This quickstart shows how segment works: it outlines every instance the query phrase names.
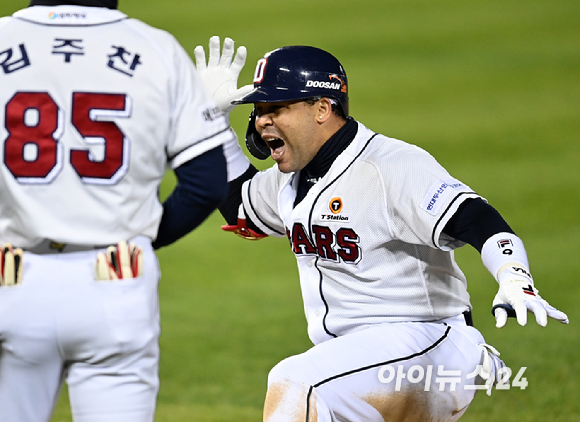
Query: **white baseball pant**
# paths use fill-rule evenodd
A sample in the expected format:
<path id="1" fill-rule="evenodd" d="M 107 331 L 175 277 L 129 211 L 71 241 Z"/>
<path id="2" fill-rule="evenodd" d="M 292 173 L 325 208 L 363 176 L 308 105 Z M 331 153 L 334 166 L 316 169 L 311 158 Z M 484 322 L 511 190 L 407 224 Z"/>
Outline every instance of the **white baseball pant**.
<path id="1" fill-rule="evenodd" d="M 372 422 L 395 421 L 455 421 L 461 417 L 473 399 L 482 379 L 475 374 L 483 356 L 479 343 L 484 343 L 484 339 L 476 329 L 465 324 L 465 318 L 461 315 L 437 322 L 423 323 L 404 322 L 376 325 L 319 344 L 302 354 L 287 358 L 274 367 L 269 374 L 267 395 L 264 412 L 264 422 L 302 422 L 359 421 Z"/>
<path id="2" fill-rule="evenodd" d="M 157 259 L 148 239 L 139 237 L 131 240 L 144 249 L 144 274 L 138 278 L 107 282 L 95 282 L 94 269 L 98 250 L 39 255 L 24 251 L 22 285 L 0 288 L 0 421 L 36 422 L 49 421 L 64 379 L 68 385 L 72 412 L 75 422 L 153 422 L 158 388 L 159 336 L 158 283 L 160 275 Z"/>

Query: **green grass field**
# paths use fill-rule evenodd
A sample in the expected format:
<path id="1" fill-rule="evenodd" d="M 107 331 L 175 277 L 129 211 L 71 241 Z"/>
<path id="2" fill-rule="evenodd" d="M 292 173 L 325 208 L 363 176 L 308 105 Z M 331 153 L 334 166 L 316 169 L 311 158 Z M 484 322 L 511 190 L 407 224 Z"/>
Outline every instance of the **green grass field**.
<path id="1" fill-rule="evenodd" d="M 188 0 L 120 0 L 120 10 L 173 33 L 189 52 L 213 35 L 227 36 L 248 47 L 249 58 L 240 83 L 250 83 L 256 61 L 266 52 L 282 45 L 307 44 L 327 49 L 341 60 L 350 78 L 351 114 L 373 130 L 425 147 L 457 178 L 468 184 L 497 208 L 525 242 L 536 284 L 544 297 L 571 317 L 569 327 L 551 321 L 545 329 L 530 323 L 522 328 L 513 321 L 503 330 L 496 329 L 489 308 L 498 286 L 469 246 L 457 251 L 457 258 L 468 278 L 476 325 L 514 371 L 525 366 L 528 387 L 478 395 L 462 420 L 468 422 L 580 421 L 580 364 L 576 353 L 580 343 L 580 168 L 580 3 L 576 0 L 436 0 L 278 1 L 232 0 L 199 2 Z M 162 323 L 160 385 L 157 422 L 245 422 L 260 420 L 268 370 L 280 360 L 309 348 L 294 258 L 285 240 L 271 238 L 251 243 L 221 231 L 222 217 L 215 213 L 198 230 L 158 253 L 163 273 L 160 289 Z M 231 114 L 232 123 L 239 135 L 244 136 L 250 106 L 240 106 Z M 51 422 L 71 421 L 64 391 Z M 1 0 L 0 15 L 6 15 L 26 6 L 29 1 Z M 163 196 L 171 189 L 174 180 L 169 174 L 163 186 Z M 261 168 L 271 165 L 272 160 L 256 163 Z"/>

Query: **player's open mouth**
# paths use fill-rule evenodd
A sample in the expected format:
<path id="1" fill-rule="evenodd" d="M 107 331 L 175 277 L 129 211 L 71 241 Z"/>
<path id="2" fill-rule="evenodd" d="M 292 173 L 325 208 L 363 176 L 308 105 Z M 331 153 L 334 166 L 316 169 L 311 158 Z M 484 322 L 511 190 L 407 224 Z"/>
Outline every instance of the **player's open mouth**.
<path id="1" fill-rule="evenodd" d="M 267 144 L 271 151 L 271 155 L 274 160 L 281 157 L 283 155 L 285 147 L 285 144 L 283 140 L 279 138 L 275 138 L 277 139 L 270 139 L 266 141 Z"/>

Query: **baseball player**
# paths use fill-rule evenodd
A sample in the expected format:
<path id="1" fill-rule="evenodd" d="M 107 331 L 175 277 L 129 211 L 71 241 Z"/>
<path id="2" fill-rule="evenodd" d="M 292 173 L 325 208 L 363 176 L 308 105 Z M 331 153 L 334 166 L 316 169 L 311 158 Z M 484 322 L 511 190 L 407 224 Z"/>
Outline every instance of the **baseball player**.
<path id="1" fill-rule="evenodd" d="M 68 383 L 73 419 L 78 422 L 152 422 L 158 386 L 159 320 L 157 285 L 160 275 L 154 249 L 170 244 L 200 224 L 223 200 L 227 192 L 227 167 L 222 145 L 235 139 L 228 121 L 202 86 L 191 59 L 172 35 L 116 11 L 117 0 L 33 0 L 28 7 L 0 20 L 0 147 L 0 317 L 0 422 L 36 422 L 49 420 L 63 380 Z M 162 205 L 157 192 L 167 166 L 176 173 L 177 187 Z"/>
<path id="2" fill-rule="evenodd" d="M 306 46 L 288 46 L 271 51 L 257 62 L 253 90 L 232 104 L 254 104 L 245 140 L 251 153 L 261 160 L 271 156 L 276 165 L 259 173 L 246 162 L 246 172 L 231 182 L 230 197 L 221 210 L 228 223 L 224 228 L 247 238 L 288 237 L 298 265 L 309 336 L 315 346 L 302 354 L 285 359 L 270 371 L 264 411 L 264 421 L 455 421 L 463 415 L 479 388 L 490 390 L 506 372 L 498 352 L 486 343 L 470 319 L 471 306 L 465 277 L 454 260 L 453 250 L 467 243 L 480 250 L 483 263 L 499 283 L 499 291 L 493 302 L 498 328 L 506 325 L 508 312 L 515 312 L 519 324 L 526 325 L 527 311 L 534 313 L 538 323 L 545 327 L 548 316 L 566 324 L 568 317 L 542 299 L 534 285 L 523 243 L 497 211 L 467 185 L 450 175 L 430 154 L 418 147 L 374 132 L 349 116 L 348 78 L 340 62 L 326 51 Z M 197 48 L 196 61 L 210 92 L 224 84 L 206 65 L 202 47 Z M 220 49 L 210 48 L 210 61 L 220 61 L 212 56 Z"/>

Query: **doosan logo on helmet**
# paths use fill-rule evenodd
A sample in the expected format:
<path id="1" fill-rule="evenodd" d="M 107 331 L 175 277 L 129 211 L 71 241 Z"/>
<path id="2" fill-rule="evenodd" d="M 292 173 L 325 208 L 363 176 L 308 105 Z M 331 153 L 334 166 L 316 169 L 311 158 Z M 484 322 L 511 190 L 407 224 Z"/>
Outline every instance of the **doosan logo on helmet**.
<path id="1" fill-rule="evenodd" d="M 308 80 L 305 87 L 321 88 L 337 90 L 341 90 L 341 84 L 337 82 L 321 81 L 312 80 Z"/>

